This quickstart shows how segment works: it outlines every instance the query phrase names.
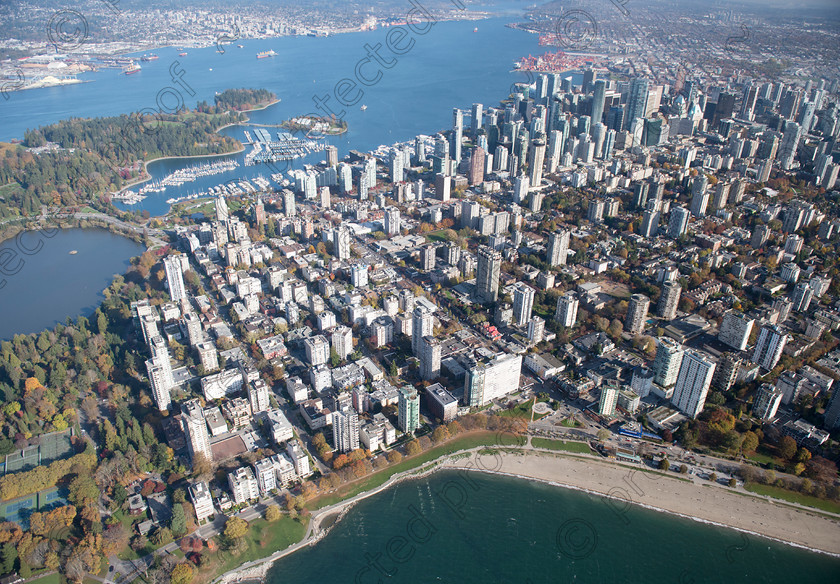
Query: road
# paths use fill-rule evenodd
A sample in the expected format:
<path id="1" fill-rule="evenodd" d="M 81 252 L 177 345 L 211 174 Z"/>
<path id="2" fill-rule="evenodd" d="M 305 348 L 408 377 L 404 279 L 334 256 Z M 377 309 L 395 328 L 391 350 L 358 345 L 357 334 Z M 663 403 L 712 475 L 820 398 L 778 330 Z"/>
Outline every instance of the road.
<path id="1" fill-rule="evenodd" d="M 0 221 L 0 225 L 8 223 L 18 222 L 32 220 L 44 221 L 49 218 L 86 220 L 93 221 L 101 221 L 108 224 L 150 239 L 152 248 L 161 247 L 169 244 L 163 238 L 167 236 L 163 230 L 127 222 L 107 214 L 99 212 L 69 213 L 58 210 L 48 211 L 42 207 L 42 213 L 36 217 L 22 218 L 17 217 L 13 218 L 8 218 Z"/>

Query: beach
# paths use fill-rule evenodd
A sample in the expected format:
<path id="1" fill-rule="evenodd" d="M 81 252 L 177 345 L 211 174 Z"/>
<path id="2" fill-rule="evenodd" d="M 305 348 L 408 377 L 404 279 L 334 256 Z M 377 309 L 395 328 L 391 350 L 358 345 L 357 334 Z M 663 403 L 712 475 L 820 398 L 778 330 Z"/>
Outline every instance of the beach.
<path id="1" fill-rule="evenodd" d="M 587 457 L 551 454 L 546 452 L 503 453 L 482 457 L 483 471 L 536 480 L 614 498 L 613 510 L 617 513 L 626 512 L 627 506 L 633 504 L 751 533 L 812 550 L 840 556 L 840 519 L 831 519 L 825 515 L 798 509 L 744 492 L 738 492 L 721 486 L 698 484 L 653 472 L 647 472 L 638 467 L 620 465 Z M 446 462 L 446 467 L 478 470 L 475 457 Z"/>
<path id="2" fill-rule="evenodd" d="M 635 505 L 701 522 L 739 530 L 744 533 L 760 536 L 800 548 L 840 557 L 840 518 L 834 519 L 819 512 L 800 509 L 743 491 L 738 491 L 703 481 L 693 482 L 675 473 L 671 476 L 635 465 L 621 464 L 593 456 L 577 455 L 527 448 L 520 451 L 488 451 L 478 448 L 447 456 L 417 468 L 396 475 L 378 487 L 314 512 L 306 535 L 302 541 L 261 560 L 247 564 L 216 579 L 216 583 L 234 583 L 264 576 L 274 562 L 324 538 L 329 530 L 320 527 L 324 520 L 338 513 L 341 517 L 356 503 L 408 479 L 420 478 L 440 470 L 461 470 L 514 477 L 581 491 L 608 498 L 605 503 L 615 514 L 624 515 Z M 329 521 L 331 527 L 338 522 Z"/>

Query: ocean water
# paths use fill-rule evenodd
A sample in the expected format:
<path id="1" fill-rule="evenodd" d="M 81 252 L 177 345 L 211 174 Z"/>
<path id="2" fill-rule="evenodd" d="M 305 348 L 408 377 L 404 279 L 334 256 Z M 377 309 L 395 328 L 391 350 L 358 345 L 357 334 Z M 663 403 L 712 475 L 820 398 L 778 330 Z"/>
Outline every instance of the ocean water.
<path id="1" fill-rule="evenodd" d="M 321 542 L 278 561 L 268 574 L 267 584 L 331 582 L 466 583 L 658 583 L 662 584 L 840 582 L 840 559 L 799 549 L 755 536 L 633 506 L 617 508 L 606 499 L 581 492 L 515 478 L 446 471 L 421 479 L 405 482 L 356 504 Z"/>
<path id="2" fill-rule="evenodd" d="M 85 117 L 137 112 L 173 111 L 177 105 L 195 106 L 198 101 L 212 102 L 216 92 L 239 87 L 267 88 L 282 100 L 269 108 L 249 114 L 253 123 L 274 124 L 305 114 L 324 115 L 326 106 L 348 123 L 348 133 L 326 139 L 337 146 L 342 157 L 352 149 L 363 151 L 451 128 L 453 107 L 469 110 L 475 101 L 491 107 L 509 95 L 513 82 L 533 82 L 532 74 L 512 71 L 514 62 L 524 56 L 542 54 L 547 49 L 539 46 L 537 36 L 505 26 L 513 19 L 508 16 L 475 21 L 436 22 L 423 34 L 410 34 L 397 45 L 409 49 L 398 55 L 386 48 L 390 29 L 335 35 L 327 38 L 299 37 L 240 41 L 224 46 L 221 54 L 216 48 L 186 49 L 188 55 L 180 58 L 178 46 L 156 50 L 159 60 L 141 63 L 142 72 L 128 77 L 111 68 L 80 76 L 91 83 L 14 93 L 0 105 L 0 141 L 21 138 L 26 130 L 73 116 Z M 167 200 L 205 191 L 211 186 L 239 178 L 265 176 L 323 159 L 323 153 L 316 153 L 291 164 L 277 163 L 277 170 L 264 165 L 244 167 L 152 194 L 133 208 L 160 215 L 169 211 Z M 344 79 L 357 80 L 356 67 L 378 43 L 383 66 L 362 65 L 361 74 L 371 80 L 381 73 L 379 81 L 367 87 L 358 83 L 358 101 L 350 107 L 338 104 L 334 88 Z M 165 160 L 149 164 L 149 172 L 156 180 L 179 168 L 201 162 L 194 160 Z M 244 127 L 232 127 L 222 132 L 244 140 Z M 256 53 L 274 49 L 276 57 L 257 60 Z M 332 95 L 324 108 L 318 109 L 313 98 L 321 98 Z M 245 152 L 232 157 L 242 162 Z"/>

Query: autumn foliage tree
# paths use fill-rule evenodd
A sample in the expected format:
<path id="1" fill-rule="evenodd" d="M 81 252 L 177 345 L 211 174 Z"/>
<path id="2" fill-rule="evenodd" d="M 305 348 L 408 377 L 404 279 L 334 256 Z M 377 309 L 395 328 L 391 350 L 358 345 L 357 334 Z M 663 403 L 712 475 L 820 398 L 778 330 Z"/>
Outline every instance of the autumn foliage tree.
<path id="1" fill-rule="evenodd" d="M 192 565 L 186 562 L 178 564 L 174 567 L 170 576 L 170 580 L 171 584 L 190 584 L 193 580 L 195 575 L 195 571 Z"/>

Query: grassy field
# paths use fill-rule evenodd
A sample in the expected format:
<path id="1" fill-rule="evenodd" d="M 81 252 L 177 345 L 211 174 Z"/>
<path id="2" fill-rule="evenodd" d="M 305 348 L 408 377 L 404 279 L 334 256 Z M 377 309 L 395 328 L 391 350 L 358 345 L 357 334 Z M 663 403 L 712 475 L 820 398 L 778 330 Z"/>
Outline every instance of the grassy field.
<path id="1" fill-rule="evenodd" d="M 503 417 L 507 417 L 524 418 L 530 420 L 532 411 L 532 401 L 519 404 L 512 409 L 500 411 L 499 415 Z M 545 414 L 534 414 L 534 420 L 538 420 L 550 414 L 549 412 Z"/>
<path id="2" fill-rule="evenodd" d="M 840 504 L 832 501 L 826 500 L 781 488 L 773 486 L 767 485 L 748 483 L 745 487 L 746 490 L 758 494 L 767 496 L 829 512 L 840 514 Z"/>
<path id="3" fill-rule="evenodd" d="M 748 459 L 758 463 L 761 465 L 766 465 L 770 463 L 776 463 L 776 459 L 772 456 L 768 454 L 759 452 L 756 452 L 747 456 Z"/>
<path id="4" fill-rule="evenodd" d="M 570 442 L 541 438 L 532 438 L 531 444 L 536 448 L 542 448 L 554 450 L 568 451 L 569 452 L 587 454 L 591 453 L 591 450 L 588 444 L 581 442 Z"/>
<path id="5" fill-rule="evenodd" d="M 31 581 L 29 584 L 61 584 L 60 576 L 56 572 Z"/>
<path id="6" fill-rule="evenodd" d="M 363 492 L 380 486 L 395 474 L 419 467 L 444 455 L 484 445 L 490 446 L 495 445 L 509 446 L 522 443 L 514 436 L 507 433 L 498 434 L 491 432 L 477 432 L 460 436 L 439 446 L 434 447 L 413 457 L 407 458 L 398 463 L 362 479 L 339 488 L 336 492 L 322 495 L 313 499 L 306 504 L 307 508 L 314 510 L 334 504 Z"/>
<path id="7" fill-rule="evenodd" d="M 263 519 L 257 519 L 249 522 L 249 530 L 239 551 L 229 550 L 220 550 L 209 554 L 205 554 L 205 558 L 211 558 L 199 570 L 194 582 L 209 582 L 214 577 L 234 569 L 247 562 L 266 557 L 276 551 L 284 549 L 290 545 L 299 542 L 304 536 L 306 529 L 305 523 L 285 517 L 277 521 L 270 523 Z"/>
<path id="8" fill-rule="evenodd" d="M 443 236 L 444 230 L 438 230 L 440 231 L 430 232 L 425 234 L 426 239 L 431 242 L 444 242 L 449 241 Z"/>

